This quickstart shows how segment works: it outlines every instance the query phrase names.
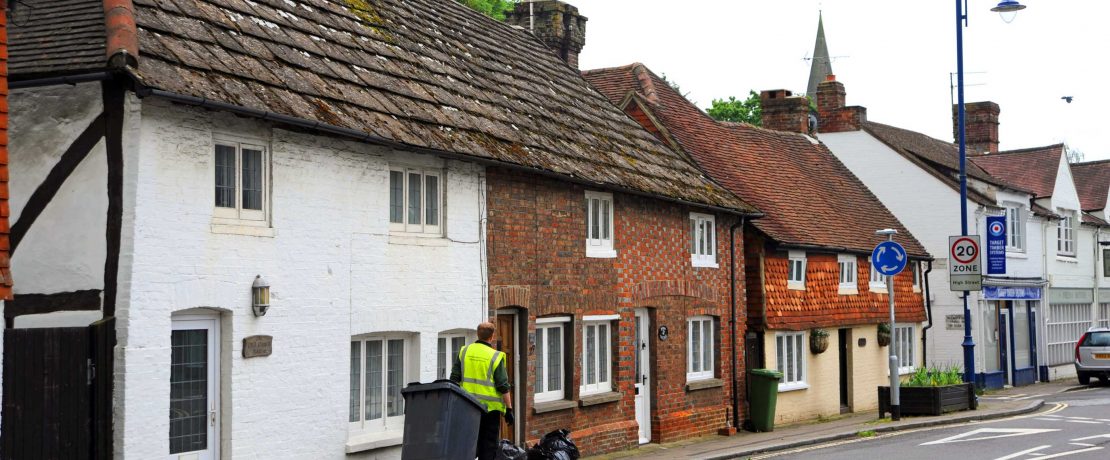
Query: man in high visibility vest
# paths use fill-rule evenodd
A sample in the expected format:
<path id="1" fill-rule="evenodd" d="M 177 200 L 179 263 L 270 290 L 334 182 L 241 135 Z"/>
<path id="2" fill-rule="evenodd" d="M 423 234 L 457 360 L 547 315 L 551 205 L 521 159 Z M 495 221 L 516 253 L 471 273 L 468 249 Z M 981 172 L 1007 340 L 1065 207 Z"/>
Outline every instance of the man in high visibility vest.
<path id="1" fill-rule="evenodd" d="M 479 460 L 493 460 L 496 455 L 501 424 L 501 417 L 503 413 L 510 427 L 514 422 L 507 369 L 505 362 L 505 354 L 495 349 L 492 344 L 495 339 L 495 325 L 490 322 L 483 322 L 477 326 L 477 341 L 462 348 L 454 360 L 450 379 L 455 382 L 485 405 L 487 412 L 481 417 L 476 453 Z"/>

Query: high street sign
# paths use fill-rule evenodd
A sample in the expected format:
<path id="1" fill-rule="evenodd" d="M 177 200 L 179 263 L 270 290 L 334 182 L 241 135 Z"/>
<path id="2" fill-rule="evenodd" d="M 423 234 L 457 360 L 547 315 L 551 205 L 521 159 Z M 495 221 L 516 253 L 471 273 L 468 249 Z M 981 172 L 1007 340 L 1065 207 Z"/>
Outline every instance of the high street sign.
<path id="1" fill-rule="evenodd" d="M 954 291 L 982 291 L 982 264 L 980 238 L 977 234 L 966 236 L 950 236 L 949 267 L 950 289 Z"/>

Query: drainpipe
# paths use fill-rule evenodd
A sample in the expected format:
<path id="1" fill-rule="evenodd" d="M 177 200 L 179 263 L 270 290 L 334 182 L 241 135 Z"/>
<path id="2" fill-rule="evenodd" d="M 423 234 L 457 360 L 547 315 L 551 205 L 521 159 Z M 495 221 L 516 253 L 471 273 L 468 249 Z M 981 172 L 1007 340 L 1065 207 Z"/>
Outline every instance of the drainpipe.
<path id="1" fill-rule="evenodd" d="M 1099 243 L 1101 231 L 1101 227 L 1096 227 L 1094 235 L 1094 241 L 1093 248 L 1094 256 L 1093 260 L 1094 288 L 1093 296 L 1094 302 L 1092 306 L 1092 326 L 1097 328 L 1099 321 L 1100 300 L 1099 293 L 1100 286 L 1099 257 L 1100 246 Z M 1082 219 L 1082 214 L 1079 218 Z"/>
<path id="2" fill-rule="evenodd" d="M 745 222 L 746 216 L 741 216 L 740 221 L 730 227 L 730 252 L 730 302 L 731 310 L 730 314 L 731 346 L 732 351 L 731 356 L 732 390 L 732 427 L 739 430 L 739 406 L 738 389 L 736 384 L 737 380 L 737 364 L 736 331 L 737 303 L 736 280 L 735 232 L 737 228 L 742 228 Z"/>
<path id="3" fill-rule="evenodd" d="M 930 328 L 933 327 L 933 316 L 930 293 L 929 275 L 933 269 L 932 260 L 927 260 L 927 268 L 924 274 L 924 290 L 925 302 L 927 310 L 927 316 L 928 324 L 922 328 L 922 367 L 928 367 L 927 352 L 927 333 Z"/>

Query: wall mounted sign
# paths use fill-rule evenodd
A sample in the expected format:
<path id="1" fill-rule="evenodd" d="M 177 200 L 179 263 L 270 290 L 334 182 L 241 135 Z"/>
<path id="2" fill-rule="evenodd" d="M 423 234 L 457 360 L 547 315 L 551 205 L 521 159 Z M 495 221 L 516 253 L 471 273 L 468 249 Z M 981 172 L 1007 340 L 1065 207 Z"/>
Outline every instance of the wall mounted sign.
<path id="1" fill-rule="evenodd" d="M 983 289 L 983 295 L 986 300 L 1039 300 L 1042 296 L 1042 288 L 1038 287 L 1014 287 L 992 286 L 987 285 Z"/>
<path id="2" fill-rule="evenodd" d="M 945 330 L 963 330 L 964 326 L 964 318 L 962 314 L 952 314 L 948 315 L 945 315 Z"/>
<path id="3" fill-rule="evenodd" d="M 665 341 L 669 336 L 669 329 L 665 326 L 660 326 L 658 332 L 658 336 L 661 341 Z"/>
<path id="4" fill-rule="evenodd" d="M 272 353 L 272 336 L 266 335 L 255 335 L 243 338 L 243 343 L 242 354 L 243 358 L 248 358 L 270 356 Z"/>
<path id="5" fill-rule="evenodd" d="M 990 216 L 986 217 L 987 233 L 987 275 L 1001 275 L 1006 273 L 1006 241 L 1007 237 L 1006 216 Z"/>

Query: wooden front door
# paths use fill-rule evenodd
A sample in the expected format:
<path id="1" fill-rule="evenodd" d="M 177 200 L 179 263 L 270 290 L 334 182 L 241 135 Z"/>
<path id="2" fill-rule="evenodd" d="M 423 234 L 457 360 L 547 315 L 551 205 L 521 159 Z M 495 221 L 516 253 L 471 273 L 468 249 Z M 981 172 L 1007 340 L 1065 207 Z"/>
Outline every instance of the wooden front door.
<path id="1" fill-rule="evenodd" d="M 497 343 L 495 345 L 505 356 L 506 369 L 512 389 L 513 406 L 517 425 L 523 423 L 517 397 L 520 392 L 516 376 L 518 355 L 516 335 L 516 314 L 498 314 L 496 324 Z M 501 430 L 501 439 L 507 439 L 516 444 L 515 427 L 508 425 L 503 419 Z"/>

